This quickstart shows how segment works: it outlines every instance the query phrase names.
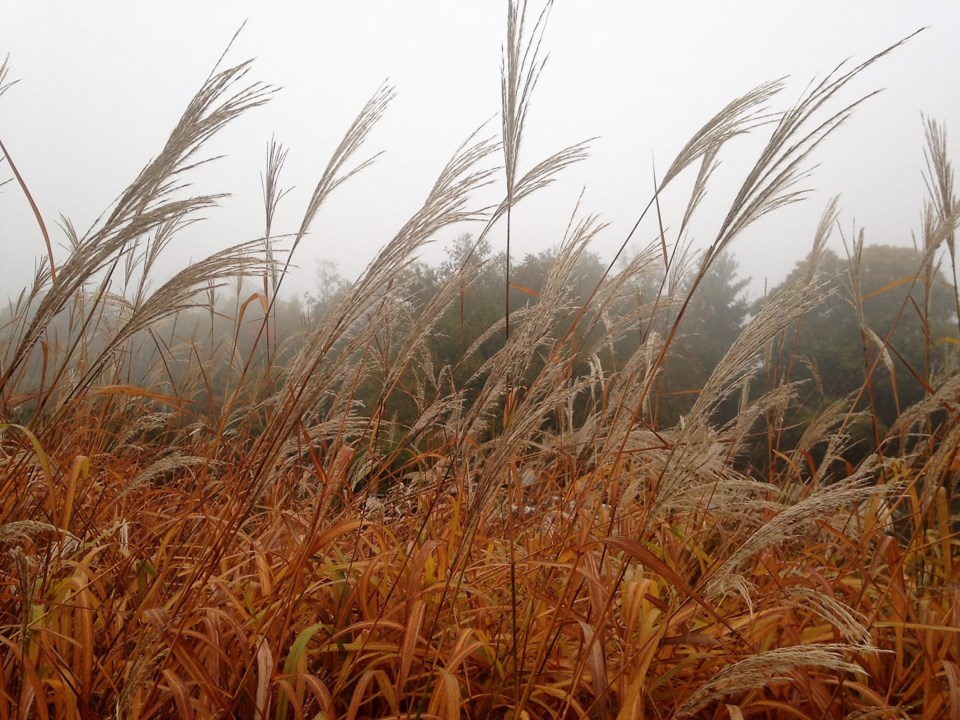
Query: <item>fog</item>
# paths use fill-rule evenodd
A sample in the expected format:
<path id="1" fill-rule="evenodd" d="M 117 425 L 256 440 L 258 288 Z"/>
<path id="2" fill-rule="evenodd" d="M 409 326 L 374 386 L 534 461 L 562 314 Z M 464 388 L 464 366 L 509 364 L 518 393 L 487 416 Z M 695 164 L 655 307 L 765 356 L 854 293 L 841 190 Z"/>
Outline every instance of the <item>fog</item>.
<path id="1" fill-rule="evenodd" d="M 362 156 L 384 152 L 375 165 L 334 193 L 296 256 L 288 290 L 309 290 L 317 258 L 333 259 L 347 277 L 355 277 L 422 202 L 445 161 L 469 134 L 486 120 L 490 134 L 499 129 L 501 47 L 505 33 L 505 2 L 369 1 L 346 3 L 136 3 L 116 2 L 6 3 L 0 21 L 0 53 L 9 53 L 11 76 L 21 81 L 0 99 L 0 136 L 22 174 L 64 258 L 63 236 L 56 226 L 61 213 L 84 232 L 156 153 L 240 25 L 246 24 L 224 61 L 233 64 L 255 56 L 251 77 L 282 87 L 270 104 L 243 117 L 206 146 L 207 156 L 225 156 L 194 175 L 195 191 L 232 194 L 175 243 L 166 268 L 263 234 L 260 176 L 271 135 L 290 149 L 282 185 L 295 188 L 281 203 L 274 227 L 278 233 L 294 231 L 325 163 L 364 101 L 386 80 L 398 94 Z M 610 224 L 595 246 L 607 258 L 623 241 L 651 194 L 655 169 L 663 172 L 692 133 L 727 102 L 767 79 L 790 76 L 773 109 L 789 108 L 808 84 L 848 58 L 858 63 L 921 27 L 929 28 L 845 88 L 842 104 L 884 87 L 816 152 L 808 199 L 756 224 L 733 247 L 753 294 L 780 280 L 806 252 L 827 199 L 841 193 L 842 227 L 865 226 L 868 242 L 909 244 L 924 201 L 922 113 L 945 123 L 949 133 L 960 127 L 960 99 L 954 76 L 960 64 L 960 4 L 953 2 L 681 2 L 658 5 L 610 0 L 554 4 L 542 48 L 550 56 L 533 100 L 520 163 L 522 170 L 572 142 L 593 138 L 590 158 L 516 211 L 513 253 L 536 252 L 559 242 L 581 191 L 583 212 L 596 212 Z M 16 295 L 45 249 L 30 208 L 15 182 L 0 188 L 5 263 L 0 264 L 0 290 Z M 765 135 L 732 143 L 691 234 L 694 248 L 706 246 Z M 679 223 L 691 177 L 663 197 L 664 220 L 669 228 Z M 444 243 L 468 225 L 439 238 L 424 254 L 429 261 L 443 258 Z M 637 233 L 637 247 L 654 237 L 655 223 Z M 12 175 L 6 163 L 0 165 L 0 182 Z M 837 232 L 832 246 L 843 249 Z"/>

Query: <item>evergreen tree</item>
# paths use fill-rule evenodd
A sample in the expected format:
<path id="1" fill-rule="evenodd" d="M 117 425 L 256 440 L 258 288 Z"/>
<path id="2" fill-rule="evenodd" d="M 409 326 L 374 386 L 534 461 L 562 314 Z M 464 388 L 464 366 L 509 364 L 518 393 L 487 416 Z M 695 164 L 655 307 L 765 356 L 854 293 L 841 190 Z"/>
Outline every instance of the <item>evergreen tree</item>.
<path id="1" fill-rule="evenodd" d="M 943 344 L 936 339 L 955 334 L 953 290 L 939 271 L 934 274 L 927 309 L 921 256 L 915 248 L 877 245 L 864 247 L 858 264 L 848 262 L 828 250 L 815 277 L 832 291 L 827 300 L 804 317 L 778 347 L 773 359 L 782 379 L 809 379 L 800 400 L 810 414 L 822 405 L 856 391 L 866 382 L 869 368 L 873 368 L 861 408 L 870 405 L 884 425 L 892 423 L 901 409 L 923 397 L 930 375 L 943 361 Z M 792 283 L 808 271 L 809 259 L 798 263 L 784 283 Z M 863 331 L 856 311 L 858 297 L 867 331 Z"/>
<path id="2" fill-rule="evenodd" d="M 737 278 L 737 263 L 732 255 L 724 253 L 715 258 L 708 271 L 694 292 L 680 325 L 678 334 L 663 372 L 663 379 L 660 386 L 659 418 L 662 425 L 673 425 L 691 405 L 704 384 L 743 329 L 750 309 L 750 304 L 743 294 L 750 278 Z M 722 406 L 718 420 L 729 419 L 736 408 L 732 406 Z M 690 277 L 685 284 L 684 292 L 688 292 L 692 281 Z"/>

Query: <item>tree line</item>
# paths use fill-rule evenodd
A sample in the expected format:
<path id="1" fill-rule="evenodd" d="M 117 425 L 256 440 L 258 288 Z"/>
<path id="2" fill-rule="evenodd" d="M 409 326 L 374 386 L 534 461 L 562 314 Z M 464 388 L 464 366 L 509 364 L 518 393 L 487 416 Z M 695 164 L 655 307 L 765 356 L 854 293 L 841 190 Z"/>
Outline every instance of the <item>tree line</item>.
<path id="1" fill-rule="evenodd" d="M 904 408 L 921 399 L 937 377 L 953 371 L 957 333 L 956 290 L 943 271 L 911 246 L 863 245 L 849 258 L 827 249 L 817 265 L 816 276 L 827 298 L 772 343 L 758 374 L 764 384 L 794 383 L 796 398 L 782 424 L 784 436 L 795 439 L 822 409 L 842 400 L 855 402 L 855 409 L 866 411 L 849 425 L 864 452 L 883 436 Z M 682 422 L 706 381 L 750 320 L 777 291 L 809 272 L 810 257 L 798 262 L 784 281 L 759 298 L 750 298 L 745 291 L 751 279 L 740 276 L 735 256 L 725 253 L 716 258 L 689 302 L 655 386 L 651 420 L 656 427 L 670 427 Z M 478 381 L 477 371 L 504 343 L 506 254 L 493 252 L 489 244 L 465 234 L 452 243 L 443 262 L 434 266 L 418 260 L 407 268 L 412 314 L 457 274 L 471 277 L 445 312 L 428 340 L 434 367 L 449 367 L 451 380 L 458 388 Z M 693 272 L 679 273 L 652 262 L 631 283 L 634 308 L 622 307 L 624 315 L 635 314 L 634 330 L 590 357 L 578 357 L 576 373 L 619 369 L 656 332 L 662 338 L 676 317 L 677 301 L 689 291 Z M 508 301 L 511 315 L 537 303 L 557 251 L 548 250 L 513 261 Z M 305 296 L 305 313 L 315 323 L 349 285 L 330 262 L 319 263 L 317 291 Z M 572 320 L 604 277 L 606 265 L 595 253 L 585 253 L 579 260 L 570 306 L 562 310 Z M 406 394 L 391 398 L 386 415 L 402 423 L 412 423 L 417 409 L 412 385 Z M 739 404 L 731 397 L 717 410 L 716 422 L 723 423 L 735 416 Z M 366 379 L 368 401 L 376 394 L 377 378 Z"/>
<path id="2" fill-rule="evenodd" d="M 746 393 L 753 397 L 775 385 L 792 384 L 795 399 L 778 422 L 777 445 L 791 446 L 822 409 L 842 400 L 863 412 L 846 425 L 864 453 L 877 445 L 904 408 L 921 399 L 941 377 L 953 371 L 957 336 L 957 295 L 952 281 L 931 260 L 909 246 L 865 245 L 848 258 L 827 249 L 816 265 L 816 278 L 827 298 L 772 342 Z M 505 293 L 506 255 L 467 234 L 452 241 L 441 264 L 411 261 L 399 279 L 406 299 L 372 352 L 382 353 L 355 381 L 355 416 L 384 420 L 396 427 L 412 427 L 423 408 L 428 387 L 443 381 L 447 392 L 460 392 L 468 405 L 484 382 L 492 358 L 505 343 L 505 298 L 512 318 L 519 318 L 537 304 L 559 252 L 551 249 L 512 261 L 510 289 Z M 330 261 L 320 261 L 314 290 L 300 298 L 274 300 L 241 284 L 212 289 L 196 308 L 166 319 L 144 333 L 136 351 L 123 355 L 121 369 L 113 368 L 113 382 L 144 383 L 159 392 L 190 399 L 195 417 L 214 416 L 237 391 L 264 398 L 281 385 L 299 343 L 336 305 L 351 286 Z M 592 318 L 591 295 L 609 279 L 607 265 L 593 252 L 580 253 L 564 305 L 554 308 L 553 333 L 571 332 L 582 351 L 571 356 L 571 375 L 600 377 L 622 370 L 645 346 L 657 346 L 669 332 L 693 282 L 695 261 L 670 265 L 658 260 L 636 263 L 643 271 L 627 273 L 614 313 Z M 681 424 L 712 373 L 753 316 L 782 288 L 810 272 L 810 257 L 796 264 L 785 281 L 760 298 L 749 298 L 734 255 L 717 256 L 689 300 L 652 388 L 647 422 L 659 429 Z M 393 349 L 403 345 L 404 334 L 440 291 L 452 283 L 457 290 L 426 338 L 428 354 L 403 372 L 391 393 L 382 392 Z M 94 324 L 79 326 L 65 317 L 49 328 L 47 346 L 51 353 L 77 342 L 76 332 L 85 332 L 88 349 L 97 347 L 99 334 L 109 338 L 111 326 L 122 321 L 123 305 L 117 304 L 114 317 L 104 311 Z M 42 388 L 49 380 L 41 349 L 24 369 L 25 385 Z M 575 423 L 605 401 L 600 390 L 578 396 L 570 409 Z M 718 425 L 735 418 L 743 399 L 728 397 L 713 413 Z M 541 352 L 514 381 L 519 390 L 542 369 L 547 354 Z M 756 452 L 744 461 L 762 465 L 769 438 L 757 437 Z M 253 434 L 264 419 L 253 412 L 239 419 Z M 25 420 L 35 408 L 27 397 L 19 406 Z M 621 332 L 609 333 L 611 323 L 622 323 Z M 433 378 L 424 378 L 424 367 L 432 368 Z"/>

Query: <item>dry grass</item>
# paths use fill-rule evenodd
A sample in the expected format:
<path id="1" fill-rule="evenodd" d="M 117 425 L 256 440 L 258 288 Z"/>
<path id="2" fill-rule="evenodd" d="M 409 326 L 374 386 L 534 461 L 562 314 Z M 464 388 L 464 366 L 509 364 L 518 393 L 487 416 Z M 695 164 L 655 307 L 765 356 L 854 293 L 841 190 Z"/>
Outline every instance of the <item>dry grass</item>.
<path id="1" fill-rule="evenodd" d="M 929 385 L 929 397 L 909 409 L 861 464 L 836 474 L 857 399 L 826 409 L 792 449 L 777 443 L 795 388 L 787 372 L 758 394 L 770 348 L 824 295 L 813 271 L 837 217 L 832 202 L 815 233 L 810 274 L 771 300 L 730 349 L 680 427 L 656 427 L 650 407 L 682 317 L 713 259 L 750 223 L 801 196 L 805 159 L 865 98 L 836 102 L 850 80 L 892 48 L 851 69 L 840 67 L 781 114 L 768 110 L 783 88 L 765 83 L 724 108 L 679 152 L 642 217 L 675 178 L 699 161 L 701 167 L 675 239 L 662 236 L 629 263 L 611 266 L 586 303 L 577 306 L 569 291 L 578 261 L 604 225 L 576 212 L 537 303 L 490 328 L 506 339 L 464 390 L 432 364 L 427 340 L 474 271 L 470 264 L 412 313 L 406 269 L 417 251 L 450 224 L 480 222 L 480 240 L 558 174 L 585 157 L 586 145 L 571 146 L 524 171 L 518 168 L 524 123 L 539 73 L 546 9 L 531 26 L 524 3 L 510 3 L 503 75 L 503 126 L 499 140 L 473 135 L 455 152 L 423 204 L 321 321 L 289 347 L 271 332 L 284 268 L 332 191 L 371 162 L 353 160 L 394 94 L 382 87 L 359 113 L 316 185 L 285 261 L 272 226 L 286 151 L 271 141 L 264 178 L 265 236 L 197 262 L 153 290 L 150 273 L 170 240 L 218 197 L 190 195 L 187 178 L 207 140 L 228 122 L 269 100 L 270 88 L 246 81 L 249 63 L 211 73 L 162 149 L 102 219 L 82 237 L 67 226 L 70 255 L 56 268 L 51 256 L 10 309 L 0 344 L 0 658 L 0 718 L 310 717 L 756 718 L 960 717 L 960 582 L 952 508 L 960 434 L 957 377 L 916 369 Z M 697 266 L 684 253 L 684 232 L 729 141 L 771 127 L 771 136 Z M 958 218 L 944 132 L 928 125 L 930 204 L 923 236 L 928 283 L 937 248 L 952 245 Z M 264 281 L 221 336 L 213 310 L 217 288 L 250 274 Z M 644 335 L 623 367 L 603 367 L 601 354 L 666 309 L 671 322 Z M 770 439 L 771 471 L 763 480 L 738 470 L 737 454 L 757 432 Z M 631 304 L 636 280 L 658 264 L 672 277 L 646 305 Z M 417 421 L 402 426 L 385 410 L 417 377 Z M 504 200 L 494 207 L 474 207 L 474 192 L 496 181 L 505 172 Z M 210 309 L 210 333 L 169 323 L 194 306 Z M 714 418 L 721 401 L 741 397 L 739 416 L 724 425 Z M 375 407 L 358 407 L 358 387 L 374 377 L 379 386 Z M 262 310 L 252 347 L 241 343 L 241 328 L 255 307 Z M 885 340 L 863 326 L 877 350 L 870 374 L 884 361 Z M 150 363 L 138 378 L 131 369 L 148 348 Z M 573 412 L 574 400 L 592 398 L 584 417 Z M 574 373 L 575 360 L 587 357 L 592 371 Z M 809 449 L 828 448 L 818 465 Z"/>

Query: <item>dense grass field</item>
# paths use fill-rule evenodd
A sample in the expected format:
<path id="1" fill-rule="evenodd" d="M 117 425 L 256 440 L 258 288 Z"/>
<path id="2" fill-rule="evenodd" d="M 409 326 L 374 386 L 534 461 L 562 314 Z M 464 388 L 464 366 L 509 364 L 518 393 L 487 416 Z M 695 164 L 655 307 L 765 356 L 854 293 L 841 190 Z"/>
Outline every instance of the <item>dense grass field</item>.
<path id="1" fill-rule="evenodd" d="M 426 200 L 358 278 L 301 321 L 282 298 L 284 271 L 329 194 L 367 164 L 361 146 L 394 94 L 385 86 L 362 108 L 321 175 L 298 229 L 272 227 L 283 189 L 284 148 L 271 143 L 264 177 L 265 225 L 262 236 L 192 264 L 164 281 L 154 271 L 170 240 L 218 198 L 191 195 L 187 178 L 211 135 L 269 99 L 272 88 L 248 80 L 249 63 L 217 68 L 194 97 L 163 148 L 87 234 L 65 227 L 68 256 L 55 263 L 49 230 L 36 212 L 46 251 L 34 279 L 4 310 L 0 340 L 0 718 L 730 718 L 960 718 L 960 573 L 954 519 L 960 443 L 960 375 L 953 370 L 957 330 L 926 321 L 940 264 L 952 261 L 959 210 L 944 130 L 929 120 L 925 153 L 930 197 L 918 235 L 917 267 L 888 288 L 859 288 L 863 240 L 853 237 L 845 278 L 858 319 L 864 383 L 855 393 L 798 416 L 800 354 L 794 351 L 806 317 L 834 292 L 816 271 L 836 226 L 836 202 L 811 231 L 809 265 L 763 302 L 672 423 L 661 422 L 662 379 L 675 361 L 684 322 L 717 260 L 756 219 L 800 198 L 812 151 L 866 99 L 848 94 L 849 81 L 888 52 L 837 69 L 796 98 L 782 98 L 779 82 L 764 84 L 720 109 L 680 151 L 658 183 L 658 194 L 681 176 L 696 178 L 683 216 L 657 219 L 661 236 L 639 253 L 624 249 L 585 293 L 573 294 L 578 270 L 603 223 L 578 208 L 538 290 L 510 278 L 511 216 L 560 173 L 572 173 L 589 148 L 579 144 L 527 165 L 519 161 L 527 111 L 534 111 L 544 17 L 511 2 L 503 62 L 502 126 L 493 138 L 484 127 L 457 148 Z M 471 222 L 477 247 L 497 228 L 506 232 L 502 312 L 449 363 L 434 351 L 443 318 L 465 318 L 463 297 L 484 268 L 469 257 L 426 295 L 417 294 L 412 259 L 439 232 Z M 767 141 L 701 254 L 685 253 L 684 233 L 729 142 L 751 132 Z M 893 289 L 906 290 L 896 317 L 919 322 L 922 363 L 907 362 L 891 327 L 869 327 L 862 303 Z M 881 380 L 896 402 L 897 418 L 879 418 Z M 4 147 L 11 188 L 34 202 Z M 919 400 L 901 404 L 897 389 L 908 380 L 920 388 Z M 477 191 L 503 193 L 497 205 L 477 206 Z M 660 214 L 656 193 L 641 214 Z M 641 298 L 653 270 L 662 281 Z M 511 307 L 517 287 L 529 301 Z M 2 66 L 0 96 L 11 80 Z"/>

